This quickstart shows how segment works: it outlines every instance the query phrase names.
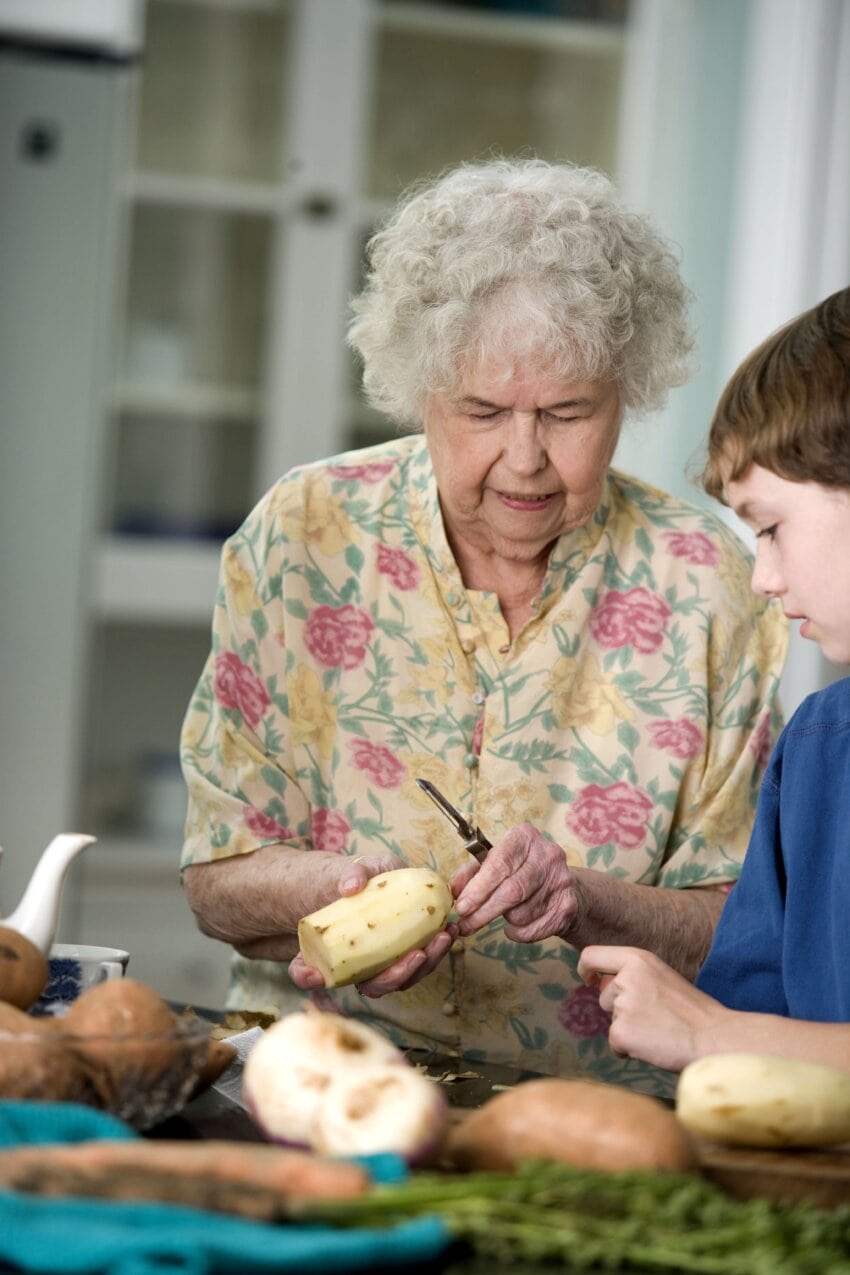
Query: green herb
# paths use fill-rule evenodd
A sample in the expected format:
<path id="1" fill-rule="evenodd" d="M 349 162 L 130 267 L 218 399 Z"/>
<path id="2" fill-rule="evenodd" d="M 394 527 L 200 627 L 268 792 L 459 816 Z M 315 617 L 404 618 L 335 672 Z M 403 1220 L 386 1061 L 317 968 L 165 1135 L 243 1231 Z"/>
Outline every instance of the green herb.
<path id="1" fill-rule="evenodd" d="M 349 1201 L 308 1204 L 308 1217 L 344 1226 L 382 1226 L 425 1215 L 438 1215 L 454 1238 L 471 1246 L 478 1255 L 508 1262 L 558 1263 L 573 1271 L 696 1272 L 715 1275 L 850 1275 L 850 1205 L 824 1212 L 808 1204 L 779 1204 L 760 1199 L 738 1201 L 696 1175 L 643 1171 L 596 1173 L 550 1162 L 530 1162 L 515 1173 L 480 1172 L 457 1176 L 421 1172 L 397 1184 L 377 1187 L 367 1195 Z"/>

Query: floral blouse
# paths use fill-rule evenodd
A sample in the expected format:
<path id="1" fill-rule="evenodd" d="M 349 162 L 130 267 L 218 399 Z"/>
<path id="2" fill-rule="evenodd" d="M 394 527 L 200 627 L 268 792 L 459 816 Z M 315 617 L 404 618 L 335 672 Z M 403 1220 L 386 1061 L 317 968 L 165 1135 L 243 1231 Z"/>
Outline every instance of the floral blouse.
<path id="1" fill-rule="evenodd" d="M 495 843 L 511 826 L 529 821 L 562 848 L 567 860 L 631 882 L 667 887 L 728 886 L 739 876 L 761 775 L 780 722 L 776 694 L 787 643 L 782 611 L 750 593 L 750 562 L 734 534 L 714 516 L 612 470 L 595 518 L 556 542 L 533 616 L 512 641 L 494 594 L 466 589 L 447 541 L 425 439 L 417 435 L 294 470 L 275 485 L 224 547 L 210 653 L 184 722 L 181 753 L 190 795 L 183 866 L 243 854 L 273 842 L 355 856 L 387 846 L 411 865 L 427 864 L 449 877 L 467 857 L 459 837 L 414 780 L 427 777 Z M 407 991 L 364 1002 L 352 987 L 312 995 L 319 1004 L 370 1019 L 397 1041 L 555 1074 L 586 1073 L 656 1092 L 670 1092 L 670 1075 L 613 1055 L 607 1044 L 608 1017 L 576 975 L 577 951 L 559 939 L 525 945 L 509 942 L 499 921 L 457 944 L 435 972 Z M 229 1007 L 293 1009 L 303 999 L 281 964 L 234 957 Z"/>

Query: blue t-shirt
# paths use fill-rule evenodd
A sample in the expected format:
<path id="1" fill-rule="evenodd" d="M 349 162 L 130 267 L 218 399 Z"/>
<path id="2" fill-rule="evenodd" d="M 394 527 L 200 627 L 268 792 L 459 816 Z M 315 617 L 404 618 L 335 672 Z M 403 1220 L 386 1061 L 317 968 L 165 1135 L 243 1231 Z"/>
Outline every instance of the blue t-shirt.
<path id="1" fill-rule="evenodd" d="M 794 714 L 779 738 L 761 787 L 755 823 L 739 881 L 727 900 L 711 949 L 696 981 L 698 987 L 731 1008 L 778 1014 L 811 1021 L 850 1021 L 850 681 L 848 677 L 808 697 Z"/>

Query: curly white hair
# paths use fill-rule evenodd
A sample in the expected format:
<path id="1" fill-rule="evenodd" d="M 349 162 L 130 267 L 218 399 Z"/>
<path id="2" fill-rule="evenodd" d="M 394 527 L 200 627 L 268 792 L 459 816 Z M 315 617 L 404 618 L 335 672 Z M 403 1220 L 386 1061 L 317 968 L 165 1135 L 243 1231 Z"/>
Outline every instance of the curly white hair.
<path id="1" fill-rule="evenodd" d="M 503 159 L 463 164 L 436 179 L 413 185 L 368 244 L 366 285 L 353 301 L 347 341 L 362 359 L 364 392 L 371 404 L 401 423 L 417 426 L 431 394 L 453 392 L 470 369 L 500 365 L 507 377 L 521 360 L 560 380 L 615 378 L 628 414 L 652 412 L 663 404 L 670 388 L 687 380 L 693 341 L 687 314 L 691 296 L 680 275 L 677 252 L 643 216 L 626 211 L 613 184 L 598 170 L 534 159 Z"/>

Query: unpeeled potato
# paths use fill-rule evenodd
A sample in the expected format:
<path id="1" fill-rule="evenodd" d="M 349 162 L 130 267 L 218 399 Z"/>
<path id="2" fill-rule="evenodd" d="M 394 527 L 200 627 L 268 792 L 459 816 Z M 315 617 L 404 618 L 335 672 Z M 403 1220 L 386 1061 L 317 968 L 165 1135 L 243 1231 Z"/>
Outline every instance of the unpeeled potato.
<path id="1" fill-rule="evenodd" d="M 77 1057 L 65 1049 L 57 1037 L 57 1028 L 61 1020 L 48 1017 L 33 1017 L 11 1004 L 0 1002 L 0 1098 L 64 1101 L 77 1099 L 84 1082 Z"/>
<path id="2" fill-rule="evenodd" d="M 74 1038 L 74 1048 L 86 1068 L 90 1082 L 101 1104 L 112 1110 L 117 1095 L 135 1088 L 144 1093 L 171 1069 L 180 1065 L 185 1055 L 185 1045 L 180 1037 L 177 1017 L 165 1001 L 148 985 L 130 978 L 108 980 L 89 989 L 73 1002 L 62 1020 L 62 1032 Z"/>
<path id="3" fill-rule="evenodd" d="M 601 1082 L 546 1077 L 529 1081 L 496 1095 L 466 1117 L 450 1132 L 443 1152 L 450 1165 L 463 1170 L 513 1171 L 526 1159 L 546 1159 L 602 1171 L 647 1168 L 686 1172 L 695 1166 L 695 1154 L 688 1135 L 675 1116 L 659 1099 Z"/>
<path id="4" fill-rule="evenodd" d="M 47 985 L 49 974 L 49 967 L 46 957 L 34 943 L 20 932 L 7 926 L 0 925 L 0 1001 L 25 1009 L 34 1004 Z"/>

